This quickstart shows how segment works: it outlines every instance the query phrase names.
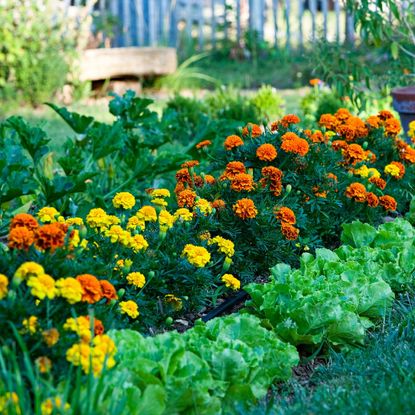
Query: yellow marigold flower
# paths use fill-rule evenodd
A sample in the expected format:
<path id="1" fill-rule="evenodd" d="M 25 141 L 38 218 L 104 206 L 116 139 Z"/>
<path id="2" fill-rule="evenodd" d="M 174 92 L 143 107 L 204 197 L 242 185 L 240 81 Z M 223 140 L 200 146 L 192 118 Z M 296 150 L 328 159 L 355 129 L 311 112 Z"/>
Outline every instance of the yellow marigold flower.
<path id="1" fill-rule="evenodd" d="M 170 193 L 168 189 L 154 189 L 151 194 L 152 197 L 155 198 L 165 198 L 170 197 Z"/>
<path id="2" fill-rule="evenodd" d="M 53 347 L 59 340 L 60 334 L 59 336 L 59 332 L 56 328 L 52 328 L 42 332 L 42 336 L 44 341 L 48 347 Z"/>
<path id="3" fill-rule="evenodd" d="M 211 237 L 211 235 L 209 231 L 205 231 L 199 234 L 199 239 L 202 240 L 209 240 Z"/>
<path id="4" fill-rule="evenodd" d="M 83 226 L 84 224 L 84 222 L 82 218 L 78 217 L 74 217 L 66 219 L 65 223 L 70 226 Z"/>
<path id="5" fill-rule="evenodd" d="M 112 201 L 114 207 L 117 208 L 121 208 L 127 210 L 131 209 L 135 206 L 136 202 L 135 198 L 131 193 L 127 192 L 118 192 L 114 197 Z"/>
<path id="6" fill-rule="evenodd" d="M 41 265 L 36 263 L 37 262 L 25 262 L 17 269 L 13 277 L 20 281 L 28 279 L 30 277 L 37 277 L 45 273 L 44 269 Z"/>
<path id="7" fill-rule="evenodd" d="M 384 170 L 385 174 L 395 177 L 399 177 L 401 173 L 401 171 L 398 166 L 397 166 L 393 164 L 389 164 L 385 166 Z"/>
<path id="8" fill-rule="evenodd" d="M 121 312 L 121 314 L 126 314 L 133 319 L 136 319 L 139 315 L 138 307 L 136 303 L 133 301 L 130 300 L 126 301 L 121 301 L 119 304 Z"/>
<path id="9" fill-rule="evenodd" d="M 67 350 L 66 355 L 66 359 L 75 366 L 81 366 L 85 373 L 88 374 L 89 372 L 91 360 L 91 349 L 90 345 L 86 342 L 81 342 L 83 343 L 75 344 Z"/>
<path id="10" fill-rule="evenodd" d="M 208 241 L 209 245 L 213 244 L 217 244 L 218 246 L 218 251 L 225 254 L 226 256 L 231 257 L 233 256 L 235 252 L 234 247 L 234 243 L 230 240 L 224 238 L 220 236 L 217 236 Z"/>
<path id="11" fill-rule="evenodd" d="M 169 213 L 168 211 L 164 210 L 159 213 L 159 218 L 160 230 L 165 231 L 173 226 L 175 220 L 174 216 Z"/>
<path id="12" fill-rule="evenodd" d="M 38 357 L 35 361 L 36 366 L 41 374 L 48 373 L 49 373 L 52 367 L 52 363 L 50 359 L 49 358 L 45 356 L 40 356 L 42 357 Z"/>
<path id="13" fill-rule="evenodd" d="M 174 220 L 191 221 L 193 218 L 193 214 L 186 208 L 178 208 L 174 214 Z"/>
<path id="14" fill-rule="evenodd" d="M 44 274 L 37 277 L 30 277 L 27 282 L 27 286 L 32 288 L 31 290 L 31 294 L 36 297 L 40 300 L 47 298 L 52 299 L 56 296 L 57 290 L 55 286 L 55 281 L 50 275 Z"/>
<path id="15" fill-rule="evenodd" d="M 365 165 L 363 165 L 357 169 L 354 170 L 354 174 L 365 178 L 369 176 L 369 170 L 367 166 Z"/>
<path id="16" fill-rule="evenodd" d="M 126 277 L 127 280 L 129 284 L 133 285 L 138 288 L 142 288 L 145 285 L 146 281 L 145 277 L 142 273 L 138 272 L 130 272 Z"/>
<path id="17" fill-rule="evenodd" d="M 146 222 L 156 222 L 157 220 L 157 213 L 154 207 L 149 205 L 145 205 L 138 211 L 143 217 Z"/>
<path id="18" fill-rule="evenodd" d="M 222 282 L 224 282 L 226 287 L 231 288 L 234 290 L 236 290 L 240 289 L 241 284 L 240 281 L 231 274 L 224 274 L 221 278 Z"/>
<path id="19" fill-rule="evenodd" d="M 117 225 L 113 225 L 110 229 L 105 232 L 105 236 L 110 238 L 111 243 L 115 243 L 119 242 L 124 245 L 128 245 L 130 241 L 131 237 L 131 235 L 128 231 L 124 230 L 121 226 Z"/>
<path id="20" fill-rule="evenodd" d="M 375 168 L 369 168 L 368 171 L 368 177 L 373 178 L 380 178 L 381 176 L 380 172 Z"/>
<path id="21" fill-rule="evenodd" d="M 172 294 L 167 294 L 164 299 L 166 303 L 170 304 L 176 312 L 183 308 L 182 299 L 179 298 Z"/>
<path id="22" fill-rule="evenodd" d="M 127 229 L 131 231 L 136 229 L 139 228 L 142 230 L 146 229 L 145 228 L 145 221 L 141 214 L 140 217 L 137 215 L 129 218 L 127 225 Z"/>
<path id="23" fill-rule="evenodd" d="M 65 298 L 70 304 L 74 304 L 81 301 L 84 291 L 79 281 L 72 277 L 63 278 L 59 279 L 56 283 L 57 292 L 58 296 Z"/>
<path id="24" fill-rule="evenodd" d="M 92 342 L 93 346 L 92 351 L 92 369 L 95 376 L 99 375 L 103 371 L 104 365 L 108 370 L 115 366 L 116 363 L 114 357 L 117 350 L 114 342 L 106 333 L 101 335 L 95 336 Z"/>
<path id="25" fill-rule="evenodd" d="M 96 228 L 99 230 L 104 230 L 108 228 L 111 224 L 117 224 L 112 222 L 114 222 L 114 218 L 110 217 L 103 209 L 99 208 L 92 208 L 86 217 L 86 221 L 88 225 L 92 228 Z M 119 224 L 119 219 L 118 222 Z"/>
<path id="26" fill-rule="evenodd" d="M 143 250 L 145 251 L 148 247 L 149 245 L 147 241 L 142 235 L 138 234 L 136 234 L 131 237 L 129 241 L 129 247 L 135 251 L 136 252 Z"/>
<path id="27" fill-rule="evenodd" d="M 49 398 L 42 402 L 41 407 L 41 415 L 51 415 L 55 413 L 59 413 L 60 414 L 65 413 L 65 411 L 69 411 L 70 407 L 71 406 L 67 403 L 62 401 L 60 397 L 57 397 L 53 398 Z"/>
<path id="28" fill-rule="evenodd" d="M 168 205 L 168 203 L 162 198 L 153 198 L 151 201 L 151 203 L 155 204 L 155 205 L 163 207 L 167 207 Z"/>
<path id="29" fill-rule="evenodd" d="M 75 229 L 71 231 L 69 243 L 69 248 L 72 249 L 76 248 L 81 245 L 81 240 L 79 230 Z"/>
<path id="30" fill-rule="evenodd" d="M 7 296 L 8 291 L 8 287 L 9 281 L 6 275 L 0 274 L 0 300 L 1 300 Z"/>
<path id="31" fill-rule="evenodd" d="M 68 318 L 63 326 L 64 330 L 71 331 L 75 332 L 79 337 L 83 341 L 88 343 L 91 340 L 93 332 L 93 327 L 90 320 L 86 316 L 82 316 L 75 318 Z"/>
<path id="32" fill-rule="evenodd" d="M 37 216 L 40 221 L 44 223 L 52 223 L 57 221 L 57 216 L 59 216 L 59 212 L 53 207 L 43 207 L 37 214 Z"/>
<path id="33" fill-rule="evenodd" d="M 196 246 L 191 244 L 187 244 L 183 249 L 182 256 L 185 256 L 190 264 L 196 267 L 200 268 L 205 267 L 208 262 L 210 261 L 211 257 L 210 253 L 208 252 L 206 248 L 200 246 Z"/>
<path id="34" fill-rule="evenodd" d="M 125 259 L 121 259 L 116 262 L 116 267 L 114 267 L 114 270 L 117 271 L 121 269 L 122 268 L 124 268 L 128 270 L 130 269 L 133 263 L 133 261 L 129 259 L 123 260 Z"/>
<path id="35" fill-rule="evenodd" d="M 5 415 L 9 414 L 20 415 L 22 413 L 20 408 L 18 395 L 14 392 L 6 392 L 4 395 L 0 396 L 0 414 Z"/>
<path id="36" fill-rule="evenodd" d="M 195 209 L 197 209 L 205 216 L 209 215 L 213 210 L 211 203 L 205 199 L 201 198 L 198 198 L 194 206 Z"/>
<path id="37" fill-rule="evenodd" d="M 22 324 L 25 331 L 26 332 L 30 333 L 28 334 L 32 334 L 36 333 L 38 325 L 38 318 L 35 316 L 31 316 L 28 318 L 23 320 Z"/>

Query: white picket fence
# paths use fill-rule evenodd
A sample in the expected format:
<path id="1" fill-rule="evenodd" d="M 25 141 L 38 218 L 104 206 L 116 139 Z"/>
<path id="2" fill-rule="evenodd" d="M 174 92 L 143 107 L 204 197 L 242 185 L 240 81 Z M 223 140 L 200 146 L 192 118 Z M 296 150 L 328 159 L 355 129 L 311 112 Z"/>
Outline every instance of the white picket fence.
<path id="1" fill-rule="evenodd" d="M 94 15 L 102 21 L 116 21 L 109 28 L 113 35 L 109 41 L 104 28 L 102 35 L 107 37 L 107 44 L 117 47 L 128 46 L 167 46 L 180 47 L 185 43 L 193 42 L 196 49 L 201 51 L 221 46 L 223 42 L 230 41 L 242 44 L 246 33 L 255 31 L 260 40 L 265 40 L 278 47 L 300 47 L 321 38 L 341 42 L 347 40 L 352 41 L 354 36 L 353 18 L 345 12 L 344 0 L 97 0 L 94 6 Z M 86 0 L 71 0 L 71 6 L 82 5 Z"/>

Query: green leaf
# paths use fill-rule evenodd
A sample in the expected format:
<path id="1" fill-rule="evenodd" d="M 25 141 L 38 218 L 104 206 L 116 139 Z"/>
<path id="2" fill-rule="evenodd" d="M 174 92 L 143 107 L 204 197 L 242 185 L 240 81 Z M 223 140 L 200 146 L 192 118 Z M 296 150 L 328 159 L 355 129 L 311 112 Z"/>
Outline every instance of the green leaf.
<path id="1" fill-rule="evenodd" d="M 348 244 L 357 247 L 362 247 L 369 246 L 374 240 L 377 234 L 376 229 L 370 225 L 359 221 L 356 221 L 349 224 L 342 224 L 343 232 L 341 236 L 341 240 L 344 244 Z"/>
<path id="2" fill-rule="evenodd" d="M 85 134 L 94 122 L 94 117 L 81 115 L 75 112 L 71 112 L 66 109 L 68 108 L 63 107 L 59 107 L 52 103 L 46 103 L 49 107 L 53 109 L 72 129 L 76 133 L 81 135 Z"/>

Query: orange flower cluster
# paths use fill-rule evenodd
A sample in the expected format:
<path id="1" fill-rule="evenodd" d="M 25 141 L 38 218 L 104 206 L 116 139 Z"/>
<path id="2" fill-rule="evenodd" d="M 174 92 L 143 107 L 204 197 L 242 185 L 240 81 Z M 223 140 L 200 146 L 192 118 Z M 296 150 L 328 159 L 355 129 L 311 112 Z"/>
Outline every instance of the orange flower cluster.
<path id="1" fill-rule="evenodd" d="M 309 150 L 309 145 L 306 140 L 299 137 L 295 133 L 289 132 L 281 137 L 282 141 L 281 148 L 285 152 L 297 154 L 301 156 L 305 156 Z"/>
<path id="2" fill-rule="evenodd" d="M 397 204 L 396 200 L 393 197 L 386 195 L 379 197 L 379 201 L 381 206 L 387 211 L 395 211 L 397 208 Z"/>
<path id="3" fill-rule="evenodd" d="M 248 123 L 242 130 L 242 134 L 243 136 L 247 136 L 251 133 L 251 137 L 254 138 L 261 136 L 263 132 L 262 131 L 261 127 L 259 125 L 251 123 Z"/>
<path id="4" fill-rule="evenodd" d="M 184 190 L 177 194 L 177 200 L 178 206 L 182 208 L 187 207 L 191 208 L 194 206 L 196 198 L 196 194 L 193 190 L 187 189 Z"/>
<path id="5" fill-rule="evenodd" d="M 414 164 L 415 162 L 415 149 L 413 148 L 402 140 L 398 139 L 396 139 L 396 143 L 401 160 Z"/>
<path id="6" fill-rule="evenodd" d="M 274 145 L 265 143 L 260 146 L 259 146 L 256 152 L 256 156 L 262 161 L 273 161 L 277 156 L 277 151 Z"/>
<path id="7" fill-rule="evenodd" d="M 224 144 L 225 149 L 229 151 L 229 150 L 233 150 L 232 149 L 243 145 L 244 143 L 242 139 L 239 136 L 235 135 L 231 135 L 226 138 Z"/>
<path id="8" fill-rule="evenodd" d="M 249 192 L 255 189 L 255 184 L 251 175 L 245 173 L 241 173 L 236 175 L 231 179 L 231 189 L 238 192 L 245 191 Z"/>
<path id="9" fill-rule="evenodd" d="M 287 240 L 296 240 L 299 235 L 299 229 L 293 226 L 296 222 L 296 217 L 294 213 L 290 208 L 286 207 L 280 207 L 275 211 L 275 215 L 276 219 L 280 221 L 281 225 L 281 231 L 284 236 Z"/>
<path id="10" fill-rule="evenodd" d="M 279 196 L 282 191 L 282 182 L 283 172 L 279 169 L 273 166 L 266 166 L 268 167 L 263 167 L 261 171 L 263 178 L 260 179 L 260 183 L 264 188 L 269 184 L 270 190 L 275 196 Z"/>
<path id="11" fill-rule="evenodd" d="M 369 177 L 369 182 L 373 184 L 377 187 L 382 190 L 384 190 L 386 186 L 386 181 L 384 179 L 375 177 L 371 177 L 370 179 Z"/>
<path id="12" fill-rule="evenodd" d="M 76 279 L 81 285 L 83 290 L 82 301 L 93 304 L 99 301 L 103 298 L 106 298 L 108 303 L 112 300 L 116 300 L 118 297 L 116 291 L 114 287 L 109 281 L 105 280 L 99 280 L 94 276 L 90 274 L 77 275 Z"/>
<path id="13" fill-rule="evenodd" d="M 300 123 L 301 120 L 300 119 L 297 115 L 293 114 L 286 114 L 279 122 L 279 123 L 282 127 L 287 128 L 291 125 Z"/>
<path id="14" fill-rule="evenodd" d="M 343 150 L 343 156 L 346 163 L 349 164 L 354 165 L 363 161 L 368 157 L 368 153 L 358 144 L 352 143 L 354 144 L 347 145 Z"/>
<path id="15" fill-rule="evenodd" d="M 237 161 L 233 161 L 228 163 L 226 167 L 224 172 L 220 178 L 220 180 L 227 180 L 225 179 L 231 180 L 237 175 L 242 173 L 246 173 L 246 169 L 245 165 L 241 162 Z"/>
<path id="16" fill-rule="evenodd" d="M 209 146 L 213 143 L 209 140 L 204 140 L 200 142 L 196 145 L 197 150 L 198 149 L 201 149 Z"/>
<path id="17" fill-rule="evenodd" d="M 380 196 L 379 198 L 372 192 L 367 192 L 365 187 L 363 184 L 355 182 L 348 186 L 345 193 L 347 197 L 356 201 L 360 203 L 367 202 L 369 206 L 375 208 L 380 204 L 385 210 L 390 211 L 395 211 L 397 207 L 397 203 L 395 199 L 388 195 Z"/>
<path id="18" fill-rule="evenodd" d="M 348 186 L 345 193 L 347 197 L 352 199 L 358 202 L 362 203 L 366 201 L 366 196 L 367 192 L 365 187 L 362 183 L 355 182 Z"/>
<path id="19" fill-rule="evenodd" d="M 236 215 L 237 216 L 243 220 L 248 219 L 252 219 L 256 217 L 258 213 L 258 211 L 252 199 L 246 198 L 244 198 L 239 200 L 233 205 L 233 210 Z"/>

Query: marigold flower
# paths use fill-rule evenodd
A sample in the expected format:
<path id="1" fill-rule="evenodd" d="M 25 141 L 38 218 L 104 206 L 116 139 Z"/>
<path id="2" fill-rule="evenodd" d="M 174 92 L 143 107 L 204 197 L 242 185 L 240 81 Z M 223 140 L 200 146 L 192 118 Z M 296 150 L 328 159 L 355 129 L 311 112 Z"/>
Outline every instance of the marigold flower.
<path id="1" fill-rule="evenodd" d="M 358 144 L 350 144 L 343 151 L 343 155 L 347 163 L 354 164 L 364 161 L 366 158 L 366 154 L 362 147 Z"/>
<path id="2" fill-rule="evenodd" d="M 102 299 L 103 295 L 101 286 L 99 280 L 94 276 L 90 274 L 77 275 L 76 279 L 81 285 L 84 291 L 82 297 L 82 301 L 92 304 L 97 302 Z"/>
<path id="3" fill-rule="evenodd" d="M 390 111 L 386 110 L 382 110 L 378 113 L 378 117 L 383 121 L 385 121 L 389 119 L 394 117 L 392 113 Z"/>
<path id="4" fill-rule="evenodd" d="M 382 190 L 384 190 L 386 186 L 386 181 L 383 179 L 379 177 L 374 176 L 369 178 L 369 182 L 373 184 L 377 187 Z"/>
<path id="5" fill-rule="evenodd" d="M 143 236 L 139 234 L 135 234 L 130 238 L 129 243 L 129 247 L 136 253 L 140 251 L 145 251 L 148 247 L 149 245 L 147 241 Z"/>
<path id="6" fill-rule="evenodd" d="M 10 229 L 13 229 L 17 227 L 24 227 L 31 231 L 35 231 L 38 227 L 39 226 L 37 221 L 32 215 L 25 213 L 19 213 L 21 214 L 16 214 L 11 221 L 10 225 Z"/>
<path id="7" fill-rule="evenodd" d="M 305 156 L 309 150 L 309 144 L 305 139 L 299 138 L 296 134 L 292 133 L 286 133 L 281 137 L 282 139 L 281 150 L 291 153 L 297 154 L 301 156 Z"/>
<path id="8" fill-rule="evenodd" d="M 38 326 L 38 319 L 37 317 L 32 315 L 28 318 L 23 320 L 22 325 L 24 329 L 24 331 L 30 334 L 32 334 L 36 333 Z"/>
<path id="9" fill-rule="evenodd" d="M 144 216 L 140 213 L 138 211 L 136 215 L 129 218 L 127 224 L 127 230 L 129 231 L 133 231 L 137 229 L 138 228 L 140 228 L 140 230 L 145 230 L 145 221 Z"/>
<path id="10" fill-rule="evenodd" d="M 31 294 L 36 297 L 40 300 L 47 298 L 52 299 L 56 296 L 57 292 L 55 285 L 55 280 L 50 276 L 46 274 L 43 274 L 36 277 L 30 277 L 27 282 L 27 286 L 31 288 Z"/>
<path id="11" fill-rule="evenodd" d="M 238 174 L 245 173 L 246 169 L 245 165 L 241 162 L 237 161 L 233 161 L 228 163 L 223 174 L 220 178 L 220 180 L 224 180 L 227 179 L 231 180 Z"/>
<path id="12" fill-rule="evenodd" d="M 44 223 L 53 223 L 57 221 L 57 216 L 59 216 L 59 212 L 53 207 L 45 207 L 41 209 L 40 209 L 37 215 L 40 221 Z"/>
<path id="13" fill-rule="evenodd" d="M 109 230 L 105 231 L 105 236 L 109 238 L 110 238 L 111 243 L 116 243 L 118 242 L 125 246 L 128 246 L 130 242 L 131 236 L 130 232 L 124 230 L 121 226 L 117 225 L 113 225 Z"/>
<path id="14" fill-rule="evenodd" d="M 190 244 L 186 244 L 182 252 L 182 256 L 186 257 L 187 261 L 192 265 L 199 268 L 205 267 L 210 260 L 211 256 L 207 249 L 203 247 Z"/>
<path id="15" fill-rule="evenodd" d="M 10 249 L 28 250 L 31 245 L 33 245 L 35 236 L 34 237 L 34 232 L 25 227 L 16 227 L 11 229 L 8 236 L 8 245 Z"/>
<path id="16" fill-rule="evenodd" d="M 231 189 L 238 192 L 244 191 L 249 192 L 255 189 L 255 184 L 251 175 L 245 173 L 241 173 L 234 176 L 231 181 Z"/>
<path id="17" fill-rule="evenodd" d="M 38 228 L 35 234 L 35 244 L 38 249 L 45 250 L 49 249 L 52 251 L 64 246 L 67 229 L 67 225 L 59 223 L 50 223 L 42 226 Z"/>
<path id="18" fill-rule="evenodd" d="M 70 409 L 70 405 L 66 402 L 62 401 L 60 397 L 55 397 L 53 398 L 49 398 L 42 402 L 41 407 L 41 415 L 51 415 L 55 413 L 60 413 L 58 414 L 64 413 Z"/>
<path id="19" fill-rule="evenodd" d="M 50 359 L 49 358 L 45 356 L 40 356 L 42 357 L 38 357 L 35 361 L 35 364 L 41 374 L 48 373 L 49 373 L 52 367 L 52 363 Z"/>
<path id="20" fill-rule="evenodd" d="M 334 140 L 331 144 L 333 149 L 336 151 L 338 151 L 342 149 L 346 149 L 348 146 L 348 144 L 343 140 Z"/>
<path id="21" fill-rule="evenodd" d="M 188 209 L 184 208 L 180 208 L 178 209 L 177 209 L 173 216 L 175 221 L 179 220 L 184 221 L 184 222 L 193 220 L 193 215 Z"/>
<path id="22" fill-rule="evenodd" d="M 213 143 L 209 140 L 204 140 L 202 141 L 197 144 L 196 143 L 196 148 L 199 149 L 201 149 L 209 146 Z"/>
<path id="23" fill-rule="evenodd" d="M 177 171 L 175 176 L 177 181 L 179 182 L 191 184 L 191 177 L 189 172 L 188 169 L 184 168 L 181 169 Z"/>
<path id="24" fill-rule="evenodd" d="M 208 245 L 217 244 L 218 248 L 218 251 L 225 254 L 226 256 L 231 257 L 233 256 L 235 252 L 234 247 L 234 243 L 230 240 L 224 238 L 220 236 L 216 236 L 208 241 Z"/>
<path id="25" fill-rule="evenodd" d="M 46 344 L 49 347 L 53 347 L 59 340 L 60 335 L 58 330 L 56 328 L 52 328 L 42 332 L 42 336 L 43 340 Z"/>
<path id="26" fill-rule="evenodd" d="M 108 228 L 109 226 L 117 224 L 120 222 L 118 218 L 117 217 L 118 221 L 112 220 L 111 218 L 103 209 L 99 208 L 93 208 L 95 209 L 91 209 L 86 218 L 86 221 L 88 225 L 92 228 L 96 228 L 99 230 L 104 230 Z"/>
<path id="27" fill-rule="evenodd" d="M 244 220 L 247 219 L 252 219 L 256 217 L 258 213 L 258 211 L 255 206 L 254 201 L 248 198 L 244 198 L 239 200 L 233 205 L 233 210 L 238 217 Z"/>
<path id="28" fill-rule="evenodd" d="M 159 220 L 160 228 L 162 231 L 166 231 L 172 227 L 173 227 L 175 219 L 173 215 L 171 215 L 168 211 L 164 210 L 160 212 L 159 216 Z"/>
<path id="29" fill-rule="evenodd" d="M 181 310 L 183 306 L 182 301 L 183 300 L 179 298 L 172 294 L 166 294 L 164 298 L 164 300 L 166 303 L 171 305 L 175 311 L 177 311 Z"/>
<path id="30" fill-rule="evenodd" d="M 211 214 L 213 209 L 211 203 L 207 200 L 203 198 L 198 198 L 194 206 L 195 211 L 196 209 L 205 216 Z"/>
<path id="31" fill-rule="evenodd" d="M 286 207 L 280 207 L 275 213 L 275 215 L 276 219 L 282 222 L 287 223 L 293 225 L 296 223 L 296 217 L 294 213 L 290 208 Z"/>
<path id="32" fill-rule="evenodd" d="M 277 152 L 275 147 L 271 144 L 261 144 L 263 145 L 259 146 L 256 152 L 256 155 L 260 160 L 265 161 L 273 161 L 277 156 Z"/>
<path id="33" fill-rule="evenodd" d="M 64 330 L 71 331 L 77 334 L 82 341 L 86 343 L 90 342 L 93 335 L 103 334 L 104 328 L 102 322 L 94 317 L 94 323 L 92 327 L 91 322 L 89 316 L 80 316 L 76 318 L 68 318 L 63 326 Z"/>
<path id="34" fill-rule="evenodd" d="M 141 288 L 145 286 L 146 280 L 145 276 L 142 273 L 138 272 L 130 272 L 126 277 L 128 284 L 133 285 L 137 288 Z"/>
<path id="35" fill-rule="evenodd" d="M 78 217 L 74 217 L 66 219 L 65 223 L 69 226 L 83 226 L 84 224 L 84 222 L 82 218 Z"/>
<path id="36" fill-rule="evenodd" d="M 386 165 L 384 170 L 385 174 L 388 174 L 392 176 L 396 179 L 402 179 L 405 174 L 405 167 L 402 163 L 394 161 L 387 165 Z"/>
<path id="37" fill-rule="evenodd" d="M 161 206 L 163 208 L 167 207 L 168 205 L 167 201 L 163 198 L 153 198 L 152 200 L 151 198 L 151 203 L 156 204 L 154 205 Z"/>
<path id="38" fill-rule="evenodd" d="M 251 133 L 251 137 L 254 138 L 258 137 L 262 135 L 262 130 L 260 126 L 256 124 L 250 123 L 248 123 L 242 130 L 242 134 L 243 136 L 247 136 Z"/>
<path id="39" fill-rule="evenodd" d="M 171 196 L 170 191 L 167 189 L 161 188 L 163 189 L 155 189 L 151 192 L 151 196 L 154 198 L 166 198 Z"/>
<path id="40" fill-rule="evenodd" d="M 200 164 L 199 161 L 195 160 L 189 160 L 191 161 L 187 161 L 181 165 L 182 168 L 186 168 L 189 169 L 199 165 Z"/>
<path id="41" fill-rule="evenodd" d="M 107 303 L 108 303 L 112 300 L 116 300 L 118 298 L 117 293 L 114 287 L 109 281 L 105 280 L 101 280 L 99 281 L 100 283 L 102 292 L 102 296 L 107 299 Z"/>
<path id="42" fill-rule="evenodd" d="M 225 286 L 234 290 L 236 290 L 240 289 L 241 284 L 240 281 L 231 274 L 225 274 L 221 277 L 221 281 L 225 283 Z"/>
<path id="43" fill-rule="evenodd" d="M 144 220 L 147 222 L 156 222 L 157 220 L 157 214 L 156 210 L 153 206 L 147 205 L 145 205 L 139 209 L 138 213 L 142 215 Z"/>
<path id="44" fill-rule="evenodd" d="M 384 195 L 379 197 L 379 202 L 382 207 L 387 211 L 396 211 L 397 207 L 397 203 L 396 200 L 392 197 L 388 195 Z"/>
<path id="45" fill-rule="evenodd" d="M 415 162 L 415 149 L 414 149 L 409 145 L 405 144 L 405 146 L 400 148 L 399 151 L 399 155 L 401 159 L 407 162 L 414 164 Z"/>
<path id="46" fill-rule="evenodd" d="M 336 175 L 332 173 L 328 173 L 327 176 L 328 179 L 332 180 L 337 183 L 338 181 L 338 179 Z"/>
<path id="47" fill-rule="evenodd" d="M 0 274 L 0 300 L 4 299 L 7 295 L 8 291 L 9 280 L 8 279 L 4 274 Z"/>
<path id="48" fill-rule="evenodd" d="M 368 124 L 370 128 L 376 129 L 380 128 L 382 121 L 378 116 L 371 116 L 366 119 L 367 126 Z"/>
<path id="49" fill-rule="evenodd" d="M 395 118 L 390 118 L 385 121 L 385 134 L 388 136 L 394 136 L 398 135 L 401 131 L 402 128 L 401 127 L 400 121 Z"/>
<path id="50" fill-rule="evenodd" d="M 261 173 L 264 177 L 269 178 L 276 180 L 282 180 L 283 174 L 283 172 L 279 169 L 273 166 L 267 166 L 262 168 Z"/>
<path id="51" fill-rule="evenodd" d="M 177 199 L 178 206 L 183 208 L 184 207 L 192 208 L 194 205 L 196 197 L 197 196 L 195 192 L 189 189 L 185 189 L 187 190 L 184 190 L 178 194 Z"/>
<path id="52" fill-rule="evenodd" d="M 225 139 L 224 144 L 225 149 L 228 150 L 228 151 L 233 149 L 234 148 L 244 145 L 242 138 L 236 135 L 230 135 Z"/>
<path id="53" fill-rule="evenodd" d="M 281 225 L 281 231 L 284 236 L 287 240 L 295 240 L 298 238 L 299 234 L 299 229 L 288 223 L 284 222 L 282 222 Z"/>
<path id="54" fill-rule="evenodd" d="M 372 192 L 368 192 L 366 195 L 366 200 L 369 206 L 374 208 L 378 206 L 379 204 L 379 198 Z"/>
<path id="55" fill-rule="evenodd" d="M 336 128 L 339 124 L 339 120 L 334 116 L 330 114 L 324 114 L 320 116 L 319 124 L 329 130 L 335 130 Z"/>
<path id="56" fill-rule="evenodd" d="M 116 193 L 116 194 L 112 200 L 113 206 L 116 208 L 121 208 L 126 210 L 130 210 L 131 209 L 135 206 L 136 202 L 135 198 L 131 193 L 127 192 L 118 192 L 120 193 Z"/>
<path id="57" fill-rule="evenodd" d="M 62 278 L 56 281 L 57 295 L 62 297 L 66 299 L 70 304 L 74 304 L 81 301 L 83 296 L 84 292 L 83 288 L 81 284 L 78 280 L 74 278 L 69 277 L 67 278 Z"/>
<path id="58" fill-rule="evenodd" d="M 138 305 L 133 301 L 129 300 L 127 301 L 122 301 L 119 303 L 121 314 L 127 314 L 130 318 L 135 319 L 139 316 L 139 314 Z"/>
<path id="59" fill-rule="evenodd" d="M 221 199 L 217 199 L 212 202 L 212 207 L 216 209 L 218 211 L 226 208 L 226 203 Z"/>
<path id="60" fill-rule="evenodd" d="M 280 121 L 280 123 L 284 128 L 288 128 L 291 124 L 296 124 L 300 123 L 301 120 L 300 119 L 297 115 L 293 114 L 288 114 L 284 116 L 283 117 Z"/>
<path id="61" fill-rule="evenodd" d="M 367 194 L 365 186 L 361 183 L 355 182 L 348 186 L 346 190 L 345 195 L 349 198 L 353 199 L 358 202 L 365 202 L 366 200 L 366 194 Z"/>
<path id="62" fill-rule="evenodd" d="M 310 80 L 309 83 L 312 86 L 317 86 L 321 84 L 322 82 L 321 80 L 317 78 L 314 78 Z"/>
<path id="63" fill-rule="evenodd" d="M 205 183 L 211 185 L 215 184 L 216 183 L 216 179 L 211 175 L 205 175 L 204 178 Z"/>
<path id="64" fill-rule="evenodd" d="M 37 277 L 44 274 L 45 272 L 44 268 L 39 264 L 35 262 L 26 262 L 21 265 L 18 268 L 15 272 L 14 277 L 15 278 L 21 281 L 27 279 L 32 276 Z"/>
<path id="65" fill-rule="evenodd" d="M 334 115 L 339 121 L 344 122 L 348 120 L 352 115 L 347 108 L 339 108 L 335 114 Z"/>
<path id="66" fill-rule="evenodd" d="M 336 127 L 336 131 L 339 136 L 343 138 L 348 142 L 350 142 L 354 140 L 357 134 L 355 127 L 351 125 L 347 124 L 341 124 Z"/>
<path id="67" fill-rule="evenodd" d="M 316 130 L 312 135 L 311 133 L 310 140 L 314 143 L 320 143 L 325 142 L 325 138 L 323 134 L 320 130 Z"/>

